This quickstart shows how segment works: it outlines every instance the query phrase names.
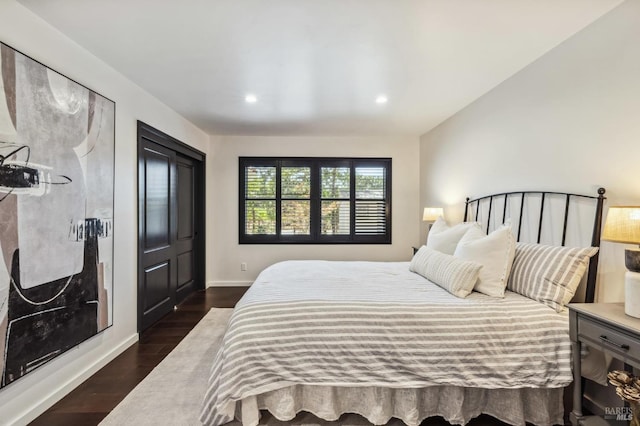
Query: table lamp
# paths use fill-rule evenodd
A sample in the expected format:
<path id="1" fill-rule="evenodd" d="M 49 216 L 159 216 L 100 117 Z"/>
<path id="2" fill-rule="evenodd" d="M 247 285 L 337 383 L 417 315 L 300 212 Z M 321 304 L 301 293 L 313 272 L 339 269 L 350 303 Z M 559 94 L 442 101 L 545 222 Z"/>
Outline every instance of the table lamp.
<path id="1" fill-rule="evenodd" d="M 437 207 L 425 207 L 423 211 L 423 221 L 432 223 L 436 221 L 438 217 L 443 216 L 443 208 Z"/>
<path id="2" fill-rule="evenodd" d="M 602 237 L 603 240 L 628 244 L 640 244 L 640 207 L 636 206 L 613 206 L 609 208 Z M 640 318 L 640 250 L 636 249 L 625 249 L 625 264 L 627 271 L 625 274 L 625 313 L 630 316 Z"/>
<path id="3" fill-rule="evenodd" d="M 438 217 L 443 216 L 443 208 L 439 207 L 425 207 L 423 211 L 423 222 L 429 223 L 427 234 L 428 239 L 428 234 L 433 224 L 438 218 Z"/>

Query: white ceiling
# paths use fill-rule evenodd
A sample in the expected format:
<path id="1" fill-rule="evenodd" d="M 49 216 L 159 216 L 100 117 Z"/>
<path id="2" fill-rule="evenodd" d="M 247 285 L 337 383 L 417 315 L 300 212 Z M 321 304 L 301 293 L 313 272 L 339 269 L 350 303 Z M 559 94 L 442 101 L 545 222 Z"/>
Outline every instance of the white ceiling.
<path id="1" fill-rule="evenodd" d="M 279 135 L 348 135 L 423 134 L 622 2 L 618 0 L 214 0 L 19 0 L 25 6 L 210 134 Z M 258 102 L 250 105 L 243 100 L 248 92 L 257 95 Z M 384 105 L 374 103 L 380 93 L 390 100 Z"/>

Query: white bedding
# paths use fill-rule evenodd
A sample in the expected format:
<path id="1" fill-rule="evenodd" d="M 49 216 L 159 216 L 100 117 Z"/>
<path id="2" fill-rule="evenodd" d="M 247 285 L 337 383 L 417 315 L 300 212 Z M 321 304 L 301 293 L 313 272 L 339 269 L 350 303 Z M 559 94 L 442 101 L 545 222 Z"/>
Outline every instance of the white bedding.
<path id="1" fill-rule="evenodd" d="M 557 422 L 558 400 L 563 388 L 572 381 L 567 316 L 511 291 L 501 300 L 475 292 L 464 299 L 457 298 L 408 269 L 408 263 L 299 261 L 277 263 L 264 271 L 236 306 L 221 348 L 214 362 L 201 417 L 205 425 L 219 425 L 233 420 L 239 401 L 256 404 L 256 400 L 279 390 L 292 389 L 296 386 L 365 388 L 420 389 L 434 387 L 498 389 L 520 395 L 530 388 L 550 390 L 555 412 L 547 414 Z"/>

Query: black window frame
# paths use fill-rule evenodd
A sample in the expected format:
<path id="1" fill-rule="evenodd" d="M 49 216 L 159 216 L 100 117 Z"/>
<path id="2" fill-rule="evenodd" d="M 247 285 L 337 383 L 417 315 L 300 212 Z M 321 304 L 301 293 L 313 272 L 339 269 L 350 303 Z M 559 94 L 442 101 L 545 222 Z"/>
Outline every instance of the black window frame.
<path id="1" fill-rule="evenodd" d="M 239 244 L 392 244 L 391 214 L 392 208 L 392 158 L 333 157 L 239 157 Z M 245 184 L 245 169 L 251 166 L 276 167 L 276 233 L 272 235 L 246 235 Z M 355 228 L 356 175 L 354 170 L 358 167 L 381 167 L 385 167 L 385 191 L 384 198 L 385 220 L 385 235 L 356 235 Z M 320 179 L 321 167 L 343 167 L 349 165 L 350 171 L 350 233 L 342 235 L 322 235 L 320 231 L 321 225 L 321 196 Z M 281 171 L 281 167 L 311 167 L 310 182 L 310 235 L 281 235 Z"/>

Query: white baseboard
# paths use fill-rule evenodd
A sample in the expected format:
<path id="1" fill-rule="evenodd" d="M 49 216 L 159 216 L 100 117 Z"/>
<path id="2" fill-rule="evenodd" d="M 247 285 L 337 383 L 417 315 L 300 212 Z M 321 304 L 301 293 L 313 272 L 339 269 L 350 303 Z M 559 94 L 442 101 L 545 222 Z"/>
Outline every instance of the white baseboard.
<path id="1" fill-rule="evenodd" d="M 253 281 L 208 281 L 206 286 L 209 287 L 248 287 L 252 285 Z"/>
<path id="2" fill-rule="evenodd" d="M 66 382 L 55 389 L 47 396 L 34 404 L 26 410 L 14 418 L 9 424 L 26 425 L 34 420 L 61 399 L 111 361 L 131 346 L 138 341 L 138 334 L 136 333 L 125 340 L 119 345 L 107 353 L 85 369 L 77 374 Z"/>

